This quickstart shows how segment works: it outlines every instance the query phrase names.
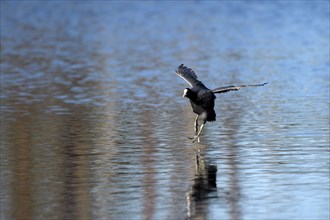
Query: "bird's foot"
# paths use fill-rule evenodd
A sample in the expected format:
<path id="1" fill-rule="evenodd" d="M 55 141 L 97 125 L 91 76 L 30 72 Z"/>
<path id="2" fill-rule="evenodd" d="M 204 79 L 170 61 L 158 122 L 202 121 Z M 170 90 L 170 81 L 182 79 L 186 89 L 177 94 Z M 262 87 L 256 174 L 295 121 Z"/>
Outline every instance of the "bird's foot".
<path id="1" fill-rule="evenodd" d="M 195 136 L 193 137 L 188 137 L 188 139 L 193 140 L 192 143 L 196 142 L 196 140 L 199 144 L 200 142 L 199 136 Z"/>

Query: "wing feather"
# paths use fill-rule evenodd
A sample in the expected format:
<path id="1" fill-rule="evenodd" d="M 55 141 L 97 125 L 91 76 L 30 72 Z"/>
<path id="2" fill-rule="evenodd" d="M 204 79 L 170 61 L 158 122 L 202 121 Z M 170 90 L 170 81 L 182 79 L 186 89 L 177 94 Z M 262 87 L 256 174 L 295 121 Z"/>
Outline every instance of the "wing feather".
<path id="1" fill-rule="evenodd" d="M 183 65 L 185 64 L 181 64 L 176 70 L 176 74 L 182 78 L 192 87 L 196 84 L 201 83 L 199 82 L 201 81 L 197 80 L 197 76 L 193 70 L 192 69 L 185 66 Z"/>
<path id="2" fill-rule="evenodd" d="M 212 90 L 212 92 L 217 93 L 225 93 L 231 91 L 237 91 L 241 89 L 241 88 L 250 87 L 254 87 L 263 86 L 267 84 L 268 84 L 268 82 L 266 83 L 251 85 L 243 85 L 233 86 L 235 85 L 230 86 L 220 87 Z"/>

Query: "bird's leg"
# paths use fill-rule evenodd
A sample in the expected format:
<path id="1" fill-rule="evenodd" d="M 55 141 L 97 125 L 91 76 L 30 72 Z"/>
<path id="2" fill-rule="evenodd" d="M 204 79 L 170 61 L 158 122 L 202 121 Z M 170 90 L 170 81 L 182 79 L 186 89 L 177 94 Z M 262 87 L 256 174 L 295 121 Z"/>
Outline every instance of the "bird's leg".
<path id="1" fill-rule="evenodd" d="M 193 139 L 197 136 L 198 132 L 198 125 L 199 127 L 198 123 L 199 115 L 197 115 L 195 119 L 194 126 L 194 130 L 195 136 L 193 137 L 188 137 L 189 139 Z M 200 142 L 199 139 L 198 137 L 198 142 Z"/>
<path id="2" fill-rule="evenodd" d="M 205 123 L 203 123 L 200 127 L 200 128 L 197 135 L 195 137 L 193 141 L 191 142 L 193 143 L 197 140 L 198 140 L 201 133 L 204 127 Z"/>
<path id="3" fill-rule="evenodd" d="M 198 123 L 199 115 L 197 115 L 195 120 L 194 127 L 195 135 L 197 135 L 198 129 Z M 200 141 L 199 136 L 197 140 L 199 144 Z"/>
<path id="4" fill-rule="evenodd" d="M 194 129 L 195 135 L 197 135 L 198 129 L 198 121 L 199 115 L 197 115 L 194 123 Z"/>

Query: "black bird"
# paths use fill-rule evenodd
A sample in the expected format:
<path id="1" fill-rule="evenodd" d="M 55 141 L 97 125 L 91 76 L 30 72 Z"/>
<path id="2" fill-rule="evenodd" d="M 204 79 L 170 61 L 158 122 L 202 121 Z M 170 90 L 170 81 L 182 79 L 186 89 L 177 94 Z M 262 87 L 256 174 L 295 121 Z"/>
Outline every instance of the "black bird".
<path id="1" fill-rule="evenodd" d="M 189 137 L 189 139 L 193 139 L 193 144 L 197 139 L 199 143 L 199 137 L 207 121 L 212 122 L 216 120 L 216 114 L 214 110 L 214 101 L 216 98 L 215 93 L 225 93 L 231 91 L 236 91 L 242 88 L 247 87 L 252 87 L 263 86 L 267 84 L 267 83 L 253 85 L 249 85 L 229 86 L 221 87 L 211 90 L 206 87 L 202 82 L 197 79 L 197 76 L 193 70 L 181 64 L 176 70 L 176 74 L 184 79 L 191 87 L 184 89 L 183 97 L 189 98 L 193 111 L 197 116 L 195 120 L 194 125 L 195 136 L 192 138 Z M 198 130 L 198 126 L 199 128 L 198 121 L 200 117 L 202 121 L 202 124 Z"/>

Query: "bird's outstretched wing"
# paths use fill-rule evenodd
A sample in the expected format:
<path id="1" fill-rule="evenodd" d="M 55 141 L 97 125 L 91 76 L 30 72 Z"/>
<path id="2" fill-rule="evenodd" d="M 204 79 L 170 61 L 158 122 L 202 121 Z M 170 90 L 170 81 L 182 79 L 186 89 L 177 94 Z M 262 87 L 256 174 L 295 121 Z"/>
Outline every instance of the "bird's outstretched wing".
<path id="1" fill-rule="evenodd" d="M 176 74 L 182 78 L 192 87 L 196 84 L 202 83 L 198 80 L 197 81 L 197 76 L 193 70 L 192 69 L 185 66 L 183 65 L 185 64 L 181 64 L 176 70 Z"/>
<path id="2" fill-rule="evenodd" d="M 266 83 L 259 84 L 253 85 L 246 85 L 230 86 L 220 87 L 212 90 L 213 93 L 225 93 L 231 91 L 237 91 L 241 89 L 241 88 L 250 87 L 254 87 L 263 86 L 267 84 L 268 84 L 268 82 Z"/>

